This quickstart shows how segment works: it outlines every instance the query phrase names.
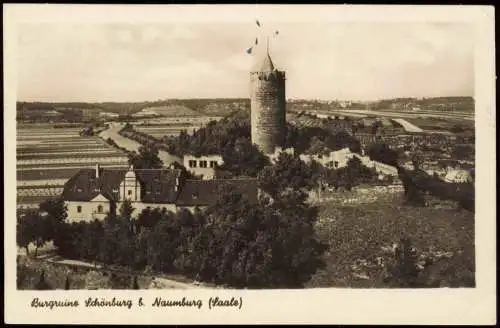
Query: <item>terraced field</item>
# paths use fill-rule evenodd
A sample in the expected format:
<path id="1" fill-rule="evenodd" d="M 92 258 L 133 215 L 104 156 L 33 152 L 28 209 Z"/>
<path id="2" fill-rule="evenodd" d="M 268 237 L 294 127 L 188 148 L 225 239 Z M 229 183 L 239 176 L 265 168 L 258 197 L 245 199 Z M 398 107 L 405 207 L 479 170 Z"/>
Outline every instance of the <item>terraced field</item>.
<path id="1" fill-rule="evenodd" d="M 126 167 L 128 162 L 126 155 L 110 146 L 97 136 L 83 137 L 79 135 L 80 128 L 69 127 L 57 129 L 47 125 L 25 124 L 17 128 L 16 162 L 17 188 L 17 207 L 36 207 L 42 200 L 60 195 L 63 189 L 64 183 L 81 168 L 93 168 L 98 163 L 103 167 Z"/>
<path id="2" fill-rule="evenodd" d="M 179 116 L 177 117 L 164 117 L 156 119 L 148 119 L 143 121 L 138 124 L 134 124 L 134 128 L 138 131 L 148 134 L 156 138 L 160 138 L 164 136 L 174 136 L 179 134 L 182 130 L 186 130 L 188 134 L 192 134 L 194 130 L 196 130 L 212 121 L 218 121 L 223 117 L 213 116 Z"/>

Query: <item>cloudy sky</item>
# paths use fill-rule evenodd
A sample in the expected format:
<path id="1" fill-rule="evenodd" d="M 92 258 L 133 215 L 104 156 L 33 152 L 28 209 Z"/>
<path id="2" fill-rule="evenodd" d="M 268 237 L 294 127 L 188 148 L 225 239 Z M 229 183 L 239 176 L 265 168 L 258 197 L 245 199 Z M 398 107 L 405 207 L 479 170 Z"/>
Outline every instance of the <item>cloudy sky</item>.
<path id="1" fill-rule="evenodd" d="M 258 29 L 255 22 L 221 23 L 131 24 L 55 24 L 45 23 L 20 25 L 18 29 L 18 99 L 25 101 L 137 101 L 172 98 L 235 97 L 249 97 L 248 73 L 260 53 L 249 55 L 244 51 L 252 45 L 256 37 L 260 37 L 259 50 L 265 48 L 265 36 L 279 29 L 279 36 L 271 38 L 270 52 L 276 66 L 287 71 L 287 98 L 307 98 L 353 100 L 370 100 L 393 97 L 472 96 L 474 92 L 474 48 L 473 29 L 466 24 L 395 23 L 291 23 L 269 24 L 262 22 L 263 28 Z"/>

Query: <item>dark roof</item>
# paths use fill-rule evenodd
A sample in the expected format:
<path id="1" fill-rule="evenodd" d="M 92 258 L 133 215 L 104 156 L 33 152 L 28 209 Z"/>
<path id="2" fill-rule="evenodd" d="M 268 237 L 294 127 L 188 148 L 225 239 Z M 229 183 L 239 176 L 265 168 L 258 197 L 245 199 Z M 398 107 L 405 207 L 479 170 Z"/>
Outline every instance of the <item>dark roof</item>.
<path id="1" fill-rule="evenodd" d="M 158 170 L 135 170 L 137 178 L 142 184 L 142 201 L 146 203 L 174 203 L 177 195 L 176 184 L 176 179 L 180 177 L 181 170 Z"/>
<path id="2" fill-rule="evenodd" d="M 95 169 L 82 169 L 66 182 L 63 191 L 62 196 L 64 200 L 79 201 L 89 201 L 100 194 L 110 200 L 119 200 L 119 184 L 124 180 L 127 169 L 100 169 L 99 178 L 96 178 Z M 176 180 L 180 175 L 181 170 L 154 169 L 154 170 L 140 169 L 134 171 L 138 180 L 141 184 L 142 201 L 148 203 L 174 203 L 177 193 L 175 186 Z"/>
<path id="3" fill-rule="evenodd" d="M 178 206 L 203 206 L 212 205 L 216 203 L 222 191 L 226 188 L 230 190 L 231 192 L 240 194 L 247 198 L 252 203 L 257 203 L 257 195 L 258 191 L 256 179 L 246 178 L 244 179 L 226 179 L 204 180 L 186 180 L 182 187 L 176 202 Z"/>
<path id="4" fill-rule="evenodd" d="M 126 169 L 101 169 L 99 178 L 96 178 L 95 169 L 86 168 L 79 171 L 66 182 L 63 190 L 62 197 L 64 200 L 79 201 L 89 201 L 101 193 L 109 200 L 117 200 L 119 197 L 119 192 L 113 190 L 118 190 L 120 183 L 122 182 L 127 171 Z"/>

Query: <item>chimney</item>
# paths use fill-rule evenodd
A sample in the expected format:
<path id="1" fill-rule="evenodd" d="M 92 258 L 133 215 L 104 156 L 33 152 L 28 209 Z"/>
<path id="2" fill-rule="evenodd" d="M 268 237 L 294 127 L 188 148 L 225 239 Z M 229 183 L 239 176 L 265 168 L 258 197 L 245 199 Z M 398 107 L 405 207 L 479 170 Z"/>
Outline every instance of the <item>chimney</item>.
<path id="1" fill-rule="evenodd" d="M 174 189 L 175 192 L 178 192 L 179 188 L 180 180 L 179 181 L 179 176 L 177 176 L 176 179 Z"/>
<path id="2" fill-rule="evenodd" d="M 98 162 L 95 167 L 95 174 L 96 178 L 99 178 L 100 170 L 100 166 Z"/>

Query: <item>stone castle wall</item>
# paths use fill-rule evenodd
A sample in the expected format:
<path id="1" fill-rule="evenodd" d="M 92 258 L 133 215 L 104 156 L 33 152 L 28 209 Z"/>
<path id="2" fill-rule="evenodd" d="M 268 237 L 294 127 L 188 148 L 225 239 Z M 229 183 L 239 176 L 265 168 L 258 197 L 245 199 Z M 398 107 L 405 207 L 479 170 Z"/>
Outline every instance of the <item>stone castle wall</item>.
<path id="1" fill-rule="evenodd" d="M 282 147 L 284 140 L 286 119 L 285 114 L 286 99 L 285 90 L 285 72 L 275 71 L 273 72 L 255 72 L 251 73 L 251 131 L 252 143 L 256 144 L 264 153 L 274 153 L 275 147 Z"/>

